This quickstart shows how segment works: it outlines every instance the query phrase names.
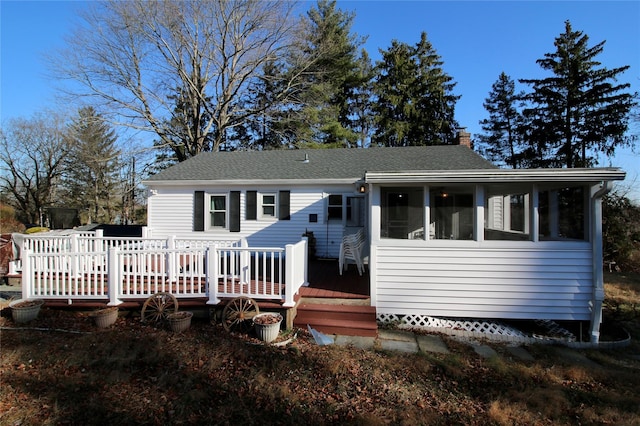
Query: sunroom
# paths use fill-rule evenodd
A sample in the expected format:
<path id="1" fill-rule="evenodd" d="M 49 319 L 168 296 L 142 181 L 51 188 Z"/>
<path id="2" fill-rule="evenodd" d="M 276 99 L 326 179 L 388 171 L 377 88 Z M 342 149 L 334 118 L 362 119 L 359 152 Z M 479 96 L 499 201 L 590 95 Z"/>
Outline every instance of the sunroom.
<path id="1" fill-rule="evenodd" d="M 601 197 L 611 189 L 612 181 L 624 179 L 624 173 L 618 169 L 505 170 L 442 171 L 385 173 L 368 172 L 365 178 L 371 194 L 371 295 L 379 314 L 395 317 L 454 317 L 507 319 L 590 320 L 591 339 L 597 341 L 604 295 L 602 277 Z"/>

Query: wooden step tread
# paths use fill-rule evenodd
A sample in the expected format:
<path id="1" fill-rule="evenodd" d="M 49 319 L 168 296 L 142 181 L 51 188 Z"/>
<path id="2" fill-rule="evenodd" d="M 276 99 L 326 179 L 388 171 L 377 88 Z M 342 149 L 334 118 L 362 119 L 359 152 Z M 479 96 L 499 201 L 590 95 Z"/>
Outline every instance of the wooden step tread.
<path id="1" fill-rule="evenodd" d="M 321 314 L 316 312 L 304 311 L 297 311 L 296 320 L 300 322 L 305 322 L 314 323 L 326 319 L 342 322 L 351 321 L 358 321 L 376 323 L 376 318 L 375 314 L 369 313 L 366 314 L 349 312 L 343 313 L 334 312 Z"/>
<path id="2" fill-rule="evenodd" d="M 334 298 L 355 299 L 367 299 L 371 297 L 366 294 L 358 294 L 318 288 L 310 287 L 300 287 L 299 294 L 303 297 L 314 297 L 336 299 Z"/>
<path id="3" fill-rule="evenodd" d="M 354 305 L 343 305 L 325 304 L 321 304 L 301 303 L 298 307 L 298 312 L 303 311 L 326 312 L 338 312 L 371 313 L 375 314 L 376 308 L 372 306 Z"/>

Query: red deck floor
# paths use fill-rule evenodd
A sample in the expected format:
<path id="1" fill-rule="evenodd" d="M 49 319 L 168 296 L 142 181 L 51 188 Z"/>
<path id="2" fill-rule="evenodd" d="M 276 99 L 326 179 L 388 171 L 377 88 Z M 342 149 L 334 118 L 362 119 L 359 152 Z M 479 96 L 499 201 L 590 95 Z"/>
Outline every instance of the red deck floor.
<path id="1" fill-rule="evenodd" d="M 368 298 L 370 294 L 369 274 L 367 270 L 362 276 L 359 275 L 355 266 L 351 265 L 340 276 L 337 260 L 314 260 L 309 263 L 308 276 L 309 286 L 302 288 L 300 293 L 302 297 L 343 298 Z"/>

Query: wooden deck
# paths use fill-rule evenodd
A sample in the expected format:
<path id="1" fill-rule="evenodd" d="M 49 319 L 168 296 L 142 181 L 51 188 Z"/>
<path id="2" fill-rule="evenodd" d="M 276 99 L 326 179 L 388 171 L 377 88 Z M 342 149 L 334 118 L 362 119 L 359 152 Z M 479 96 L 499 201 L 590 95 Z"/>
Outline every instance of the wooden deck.
<path id="1" fill-rule="evenodd" d="M 333 298 L 344 299 L 365 299 L 370 297 L 370 282 L 368 270 L 360 277 L 355 265 L 350 265 L 348 270 L 339 275 L 338 260 L 330 260 L 314 260 L 309 263 L 308 268 L 308 276 L 309 286 L 301 288 L 300 293 L 301 297 Z"/>
<path id="2" fill-rule="evenodd" d="M 335 299 L 368 299 L 370 291 L 368 271 L 360 276 L 353 265 L 340 276 L 337 260 L 314 260 L 309 263 L 308 278 L 309 286 L 300 288 L 299 297 Z M 124 292 L 122 299 L 126 302 L 145 302 L 137 299 L 139 295 L 163 291 L 180 294 L 181 299 L 204 303 L 207 301 L 205 283 L 198 278 L 187 280 L 180 279 L 176 282 L 168 282 L 163 276 L 149 276 L 137 281 L 125 279 Z M 230 293 L 245 294 L 256 292 L 266 295 L 273 294 L 275 299 L 269 302 L 276 303 L 276 295 L 280 294 L 283 289 L 279 285 L 261 280 L 242 284 L 237 281 L 221 280 L 218 284 L 218 291 L 221 295 Z M 72 295 L 77 278 L 61 275 L 56 279 L 60 283 L 56 296 L 66 298 L 58 303 L 54 298 L 47 300 L 48 304 L 57 304 L 68 303 L 68 299 L 73 299 L 75 304 L 83 304 L 83 297 L 79 295 Z M 106 280 L 89 286 L 88 291 L 83 295 L 93 297 L 94 301 L 86 301 L 93 304 L 100 303 L 99 299 L 106 298 L 107 291 Z M 84 277 L 82 281 L 86 284 L 93 277 Z"/>
<path id="3" fill-rule="evenodd" d="M 308 264 L 308 276 L 309 286 L 301 287 L 295 299 L 298 303 L 295 309 L 282 308 L 282 300 L 272 299 L 255 299 L 261 310 L 279 311 L 285 316 L 287 329 L 296 326 L 304 329 L 308 326 L 324 333 L 331 334 L 370 336 L 377 336 L 376 309 L 369 304 L 370 294 L 369 275 L 367 271 L 361 276 L 353 264 L 340 276 L 337 260 L 314 260 Z M 229 298 L 222 296 L 222 303 L 214 307 L 206 304 L 209 299 L 201 292 L 205 291 L 205 281 L 195 280 L 168 282 L 156 277 L 149 277 L 140 281 L 129 281 L 127 288 L 130 293 L 122 295 L 120 308 L 138 311 L 146 299 L 138 296 L 152 290 L 173 292 L 181 295 L 179 305 L 188 309 L 214 308 L 219 314 Z M 249 288 L 258 289 L 261 293 L 279 294 L 280 289 L 277 284 L 261 281 L 242 284 L 225 280 L 217 285 L 220 293 L 230 292 L 240 294 L 249 292 Z M 46 299 L 46 306 L 70 309 L 100 308 L 106 306 L 107 300 L 100 297 L 90 300 L 79 298 L 69 304 L 68 299 Z M 61 290 L 73 284 L 74 280 L 64 276 L 61 280 Z M 106 286 L 93 289 L 102 292 L 103 298 L 106 291 Z"/>

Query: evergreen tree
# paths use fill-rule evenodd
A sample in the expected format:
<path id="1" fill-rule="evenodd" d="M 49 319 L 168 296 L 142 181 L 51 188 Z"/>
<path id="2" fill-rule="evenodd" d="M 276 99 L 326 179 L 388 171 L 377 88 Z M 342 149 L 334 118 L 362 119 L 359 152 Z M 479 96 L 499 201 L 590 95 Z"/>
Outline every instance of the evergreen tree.
<path id="1" fill-rule="evenodd" d="M 364 83 L 363 78 L 369 77 L 362 73 L 360 64 L 363 59 L 357 56 L 359 46 L 365 41 L 350 33 L 354 15 L 336 9 L 336 0 L 319 0 L 316 7 L 310 9 L 304 22 L 305 28 L 303 44 L 301 54 L 307 59 L 294 61 L 299 64 L 304 64 L 304 70 L 294 69 L 290 72 L 303 74 L 302 82 L 298 90 L 299 107 L 295 111 L 290 109 L 289 112 L 295 112 L 289 124 L 299 142 L 312 145 L 320 143 L 329 146 L 350 146 L 358 141 L 358 135 L 352 128 L 351 106 L 356 92 Z"/>
<path id="2" fill-rule="evenodd" d="M 632 94 L 623 92 L 631 86 L 627 84 L 615 84 L 616 78 L 630 66 L 608 69 L 595 59 L 603 51 L 605 41 L 589 48 L 587 35 L 572 29 L 570 22 L 565 21 L 565 32 L 555 39 L 556 52 L 546 54 L 536 62 L 545 70 L 550 71 L 553 75 L 543 79 L 524 79 L 519 81 L 532 86 L 533 92 L 527 96 L 529 107 L 523 111 L 530 131 L 527 136 L 532 152 L 544 153 L 546 157 L 540 158 L 542 166 L 587 167 L 596 164 L 595 154 L 601 153 L 612 157 L 616 148 L 631 143 L 625 136 L 628 126 L 629 113 L 634 103 Z"/>
<path id="3" fill-rule="evenodd" d="M 289 77 L 281 77 L 288 74 L 286 60 L 268 62 L 264 66 L 261 80 L 254 91 L 249 94 L 250 100 L 253 104 L 255 109 L 261 111 L 260 114 L 256 114 L 244 129 L 244 133 L 249 137 L 249 142 L 245 144 L 235 141 L 240 149 L 271 150 L 269 149 L 291 148 L 295 146 L 297 132 L 291 129 L 295 122 L 293 118 L 296 114 L 296 103 L 283 103 L 279 101 L 279 94 L 289 90 L 288 85 Z"/>
<path id="4" fill-rule="evenodd" d="M 423 31 L 420 40 L 414 47 L 394 40 L 388 51 L 381 51 L 382 59 L 376 65 L 378 73 L 374 86 L 376 101 L 374 110 L 377 117 L 377 124 L 373 142 L 378 145 L 391 146 L 411 146 L 449 144 L 454 142 L 456 125 L 454 117 L 455 104 L 459 97 L 452 94 L 455 83 L 442 69 L 443 63 Z"/>
<path id="5" fill-rule="evenodd" d="M 522 117 L 518 109 L 518 102 L 523 98 L 523 93 L 515 93 L 515 82 L 503 71 L 492 86 L 491 91 L 483 104 L 489 114 L 489 118 L 479 121 L 485 134 L 479 135 L 477 149 L 489 160 L 500 165 L 505 165 L 514 169 L 519 167 L 523 151 L 521 134 L 522 124 Z"/>
<path id="6" fill-rule="evenodd" d="M 91 106 L 80 109 L 70 126 L 68 136 L 69 153 L 66 163 L 66 175 L 64 184 L 69 202 L 72 206 L 80 209 L 82 213 L 88 213 L 88 222 L 100 222 L 111 223 L 115 216 L 116 210 L 115 196 L 118 188 L 118 159 L 119 153 L 115 146 L 116 140 L 115 132 L 108 126 L 100 115 Z"/>
<path id="7" fill-rule="evenodd" d="M 373 88 L 374 68 L 366 51 L 363 48 L 358 64 L 358 78 L 361 84 L 354 88 L 350 99 L 349 108 L 349 115 L 351 117 L 351 128 L 358 136 L 355 147 L 365 147 L 369 145 L 370 140 L 375 124 L 375 120 L 373 110 Z"/>

